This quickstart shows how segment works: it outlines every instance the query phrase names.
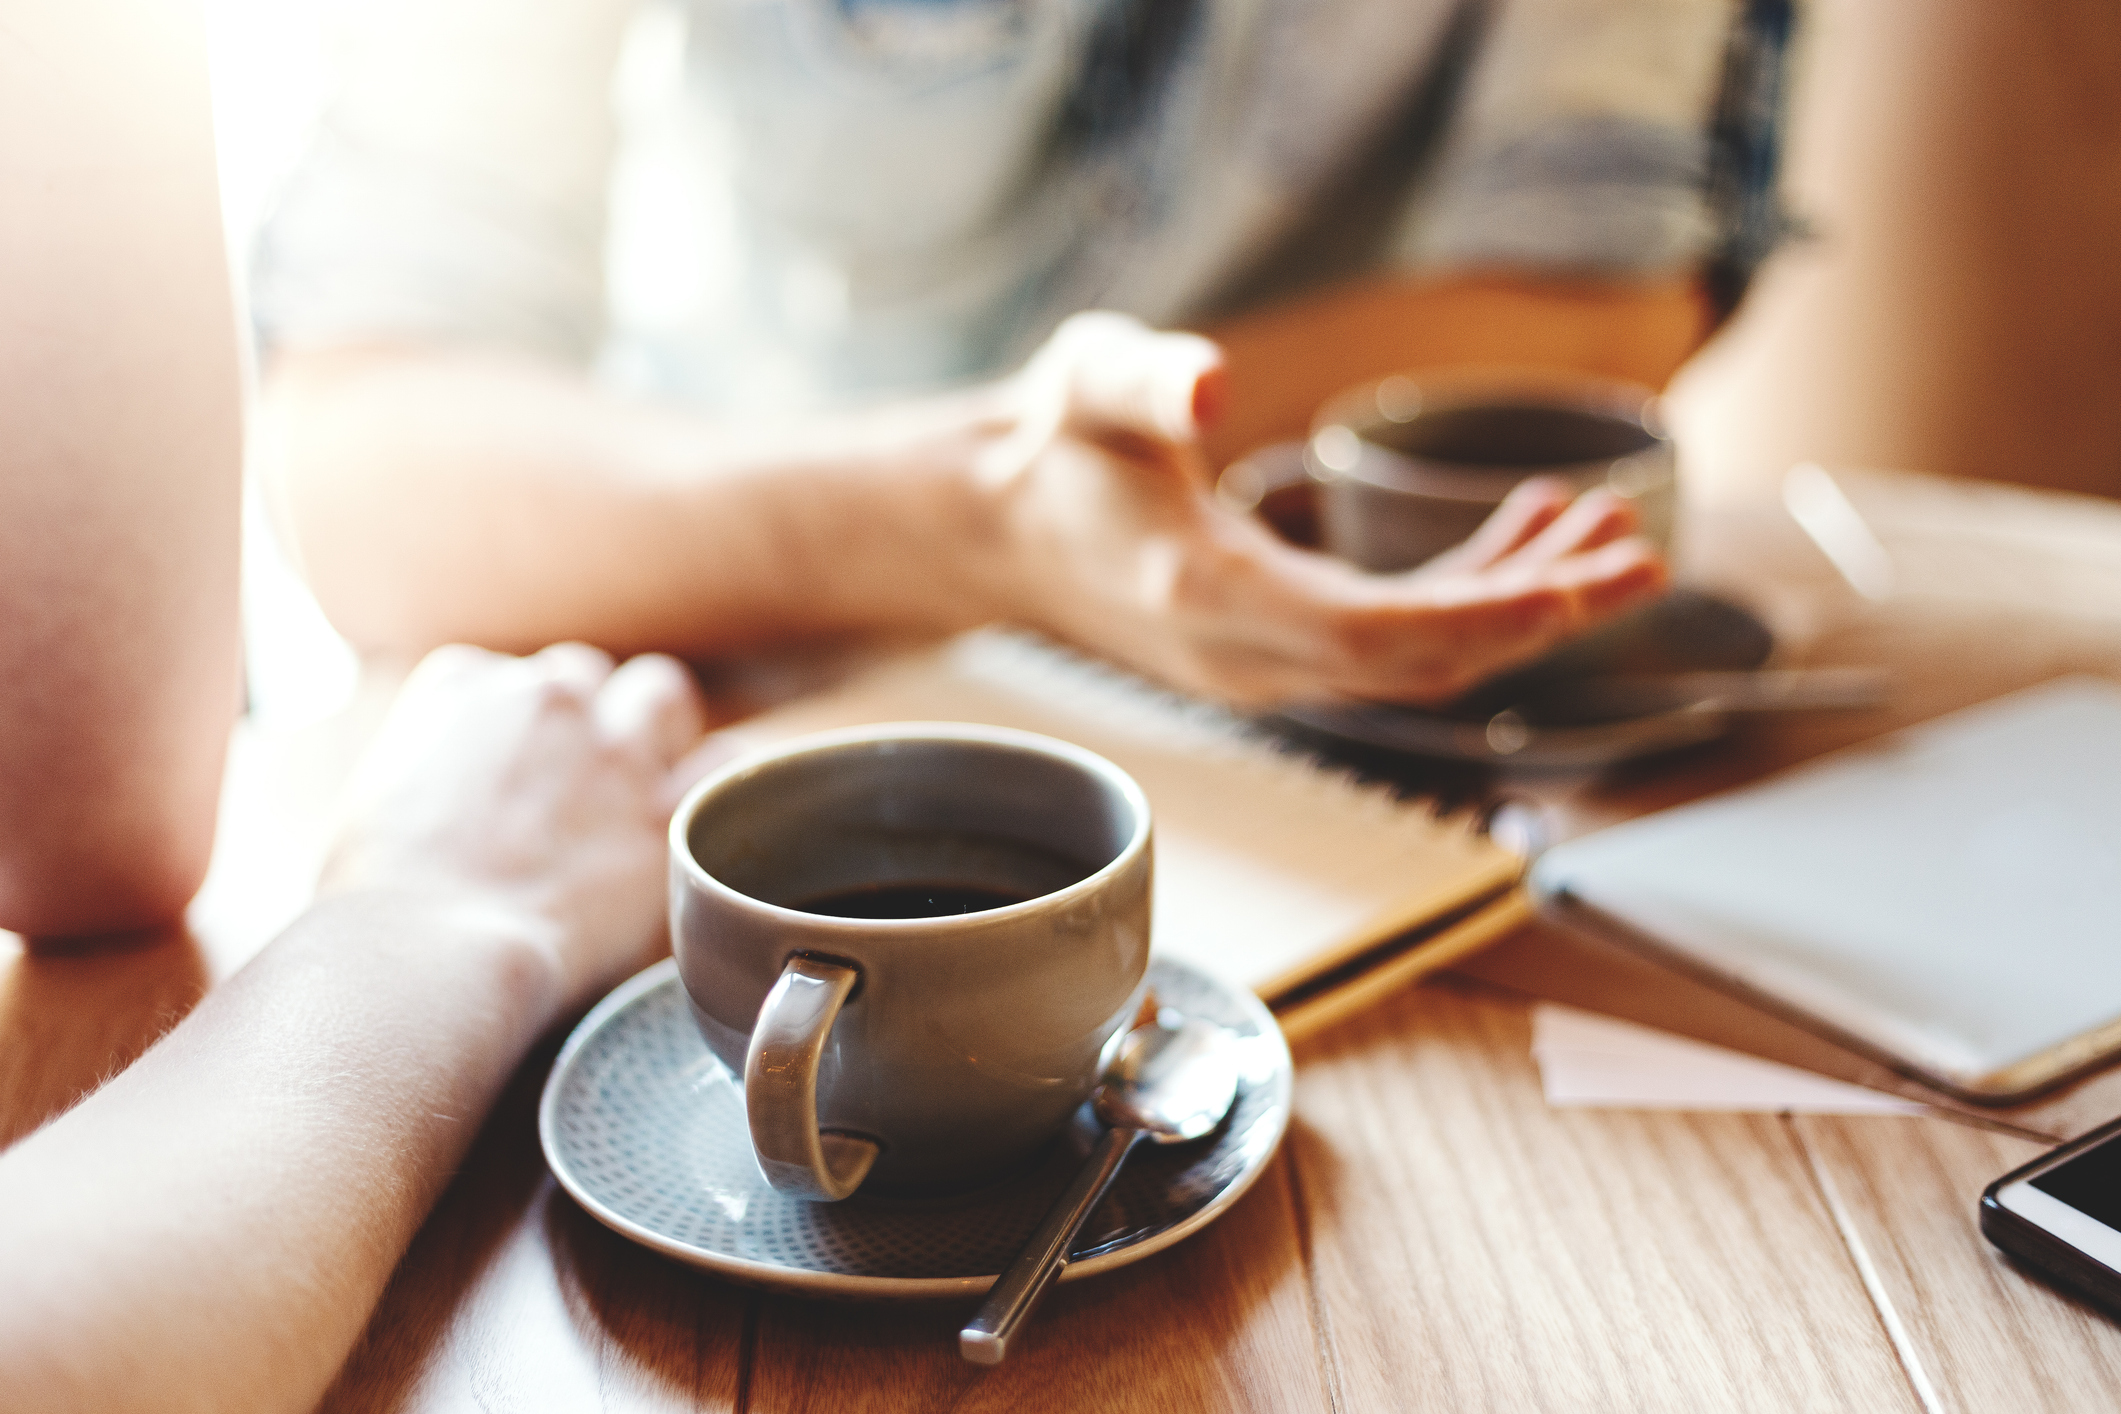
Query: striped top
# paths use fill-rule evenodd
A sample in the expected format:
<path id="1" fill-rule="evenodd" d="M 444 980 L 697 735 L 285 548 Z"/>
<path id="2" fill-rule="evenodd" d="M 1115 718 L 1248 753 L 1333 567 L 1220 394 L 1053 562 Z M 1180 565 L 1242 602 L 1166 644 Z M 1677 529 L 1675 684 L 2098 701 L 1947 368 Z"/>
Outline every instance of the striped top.
<path id="1" fill-rule="evenodd" d="M 1736 6 L 1729 0 L 717 0 L 371 0 L 349 11 L 336 51 L 340 84 L 311 152 L 281 194 L 255 254 L 254 311 L 268 346 L 411 338 L 500 343 L 599 368 L 619 383 L 723 410 L 782 411 L 962 381 L 1014 366 L 1069 312 L 1096 305 L 1179 326 L 1365 269 L 1493 266 L 1630 275 L 1698 265 L 1719 239 L 1708 203 L 1710 136 Z"/>

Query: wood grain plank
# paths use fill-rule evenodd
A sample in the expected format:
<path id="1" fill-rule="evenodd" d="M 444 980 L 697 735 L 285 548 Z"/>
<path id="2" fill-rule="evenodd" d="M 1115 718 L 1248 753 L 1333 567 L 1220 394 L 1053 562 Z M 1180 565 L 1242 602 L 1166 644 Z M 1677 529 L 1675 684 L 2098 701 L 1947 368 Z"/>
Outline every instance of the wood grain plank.
<path id="1" fill-rule="evenodd" d="M 1917 1401 L 1796 1144 L 1774 1117 L 1549 1110 L 1537 1089 L 1523 1004 L 1448 981 L 1413 992 L 1301 1050 L 1294 1156 L 1308 1211 L 1323 1323 L 1346 1410 L 1916 1409 Z"/>
<path id="2" fill-rule="evenodd" d="M 1247 1411 L 1300 1414 L 1329 1408 L 1300 1242 L 1300 1229 L 1284 1162 L 1278 1160 L 1255 1188 L 1211 1228 L 1141 1264 L 1055 1289 L 1004 1366 L 983 1370 L 961 1360 L 955 1334 L 973 1308 L 968 1302 L 886 1307 L 769 1297 L 763 1312 L 747 1407 L 751 1414 L 859 1414 L 863 1411 L 1002 1410 L 1032 1414 L 1041 1410 Z"/>
<path id="3" fill-rule="evenodd" d="M 1939 1120 L 1872 1121 L 1798 1116 L 1791 1123 L 1827 1178 L 1943 1411 L 2019 1410 L 2057 1412 L 2115 1408 L 2121 1397 L 2121 1325 L 2016 1268 L 1981 1237 L 1975 1220 L 1978 1195 L 1990 1181 L 2043 1151 L 2040 1145 Z"/>

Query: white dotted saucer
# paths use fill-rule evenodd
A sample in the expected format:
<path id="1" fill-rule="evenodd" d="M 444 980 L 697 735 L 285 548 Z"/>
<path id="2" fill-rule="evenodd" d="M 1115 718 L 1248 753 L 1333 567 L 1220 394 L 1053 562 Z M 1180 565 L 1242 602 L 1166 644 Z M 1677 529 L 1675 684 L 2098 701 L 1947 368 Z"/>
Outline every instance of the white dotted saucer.
<path id="1" fill-rule="evenodd" d="M 598 1221 L 655 1251 L 741 1281 L 818 1295 L 877 1298 L 966 1296 L 983 1292 L 1023 1243 L 1087 1152 L 1097 1127 L 1086 1108 L 1027 1172 L 968 1194 L 919 1200 L 858 1195 L 840 1203 L 814 1203 L 778 1194 L 767 1185 L 751 1155 L 740 1084 L 707 1049 L 694 1026 L 673 962 L 666 959 L 619 987 L 584 1018 L 564 1046 L 543 1091 L 539 1121 L 543 1150 L 560 1184 Z M 1147 978 L 1163 1005 L 1221 1024 L 1238 1036 L 1243 1075 L 1230 1116 L 1213 1137 L 1195 1144 L 1140 1147 L 1077 1238 L 1063 1281 L 1119 1267 L 1161 1250 L 1211 1222 L 1251 1186 L 1273 1154 L 1289 1122 L 1293 1073 L 1288 1049 L 1271 1015 L 1256 997 L 1173 960 L 1154 959 Z"/>

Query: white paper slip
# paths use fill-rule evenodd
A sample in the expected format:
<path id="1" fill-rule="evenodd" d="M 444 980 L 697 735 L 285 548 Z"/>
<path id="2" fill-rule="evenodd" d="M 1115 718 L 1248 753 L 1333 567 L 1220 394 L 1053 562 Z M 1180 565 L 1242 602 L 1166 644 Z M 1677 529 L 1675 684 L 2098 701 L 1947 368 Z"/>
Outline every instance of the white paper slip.
<path id="1" fill-rule="evenodd" d="M 1548 1104 L 1559 1107 L 1868 1115 L 1920 1115 L 1932 1112 L 1923 1104 L 1618 1019 L 1553 1003 L 1540 1003 L 1532 1011 L 1532 1049 Z"/>
<path id="2" fill-rule="evenodd" d="M 1217 972 L 1273 1000 L 1362 964 L 1372 950 L 1422 925 L 1449 921 L 1511 891 L 1523 862 L 1461 821 L 1438 821 L 1422 803 L 1404 801 L 1283 749 L 1226 712 L 1171 696 L 1127 676 L 1014 634 L 982 630 L 886 663 L 835 688 L 745 721 L 742 735 L 774 740 L 812 731 L 886 721 L 960 721 L 1016 728 L 1058 737 L 1104 755 L 1134 776 L 1150 799 L 1155 831 L 1154 949 Z"/>

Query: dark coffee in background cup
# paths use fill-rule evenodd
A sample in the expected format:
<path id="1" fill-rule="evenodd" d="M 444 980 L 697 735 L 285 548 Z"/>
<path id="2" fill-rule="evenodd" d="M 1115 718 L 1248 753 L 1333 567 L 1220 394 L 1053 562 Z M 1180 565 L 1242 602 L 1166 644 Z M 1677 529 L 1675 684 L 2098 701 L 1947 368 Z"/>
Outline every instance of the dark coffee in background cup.
<path id="1" fill-rule="evenodd" d="M 1662 549 L 1669 548 L 1676 497 L 1674 452 L 1658 420 L 1655 395 L 1640 385 L 1540 370 L 1468 369 L 1399 375 L 1343 393 L 1328 403 L 1317 418 L 1305 455 L 1306 469 L 1317 484 L 1320 533 L 1325 549 L 1371 571 L 1409 570 L 1468 538 L 1518 483 L 1534 475 L 1556 478 L 1578 493 L 1601 485 L 1635 504 L 1644 536 Z"/>

